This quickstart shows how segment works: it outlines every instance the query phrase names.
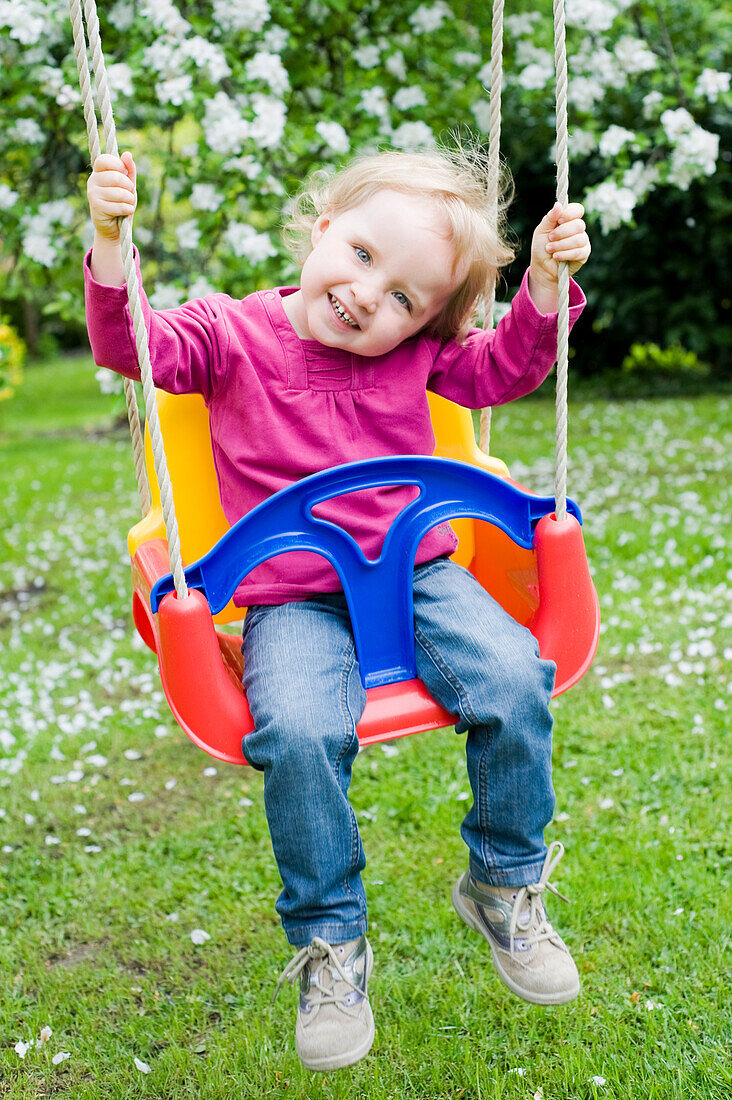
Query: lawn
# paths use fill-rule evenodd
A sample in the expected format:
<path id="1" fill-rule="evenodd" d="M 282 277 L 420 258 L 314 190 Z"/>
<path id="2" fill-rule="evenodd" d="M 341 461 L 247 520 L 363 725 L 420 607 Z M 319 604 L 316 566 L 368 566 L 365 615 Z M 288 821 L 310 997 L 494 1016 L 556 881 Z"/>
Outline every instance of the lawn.
<path id="1" fill-rule="evenodd" d="M 198 751 L 176 727 L 164 703 L 155 663 L 132 629 L 125 533 L 138 516 L 129 444 L 114 424 L 118 399 L 100 395 L 89 359 L 77 357 L 30 369 L 16 398 L 0 405 L 0 1020 L 0 1097 L 108 1100 L 255 1097 L 392 1098 L 721 1100 L 732 1095 L 730 972 L 730 646 L 730 397 L 633 401 L 574 400 L 570 420 L 570 494 L 583 506 L 588 550 L 604 616 L 596 663 L 580 685 L 554 702 L 556 817 L 547 834 L 567 847 L 555 882 L 572 904 L 551 900 L 550 913 L 576 956 L 584 988 L 578 1002 L 544 1010 L 513 998 L 493 974 L 486 945 L 458 921 L 449 903 L 450 886 L 466 863 L 458 828 L 468 800 L 462 740 L 446 729 L 370 749 L 357 760 L 352 790 L 369 862 L 365 874 L 376 963 L 371 987 L 378 1034 L 372 1053 L 357 1067 L 322 1077 L 303 1070 L 293 1050 L 295 995 L 288 985 L 270 1006 L 277 975 L 291 955 L 272 908 L 280 885 L 269 845 L 258 772 L 217 763 Z M 494 415 L 494 447 L 518 478 L 541 492 L 552 492 L 553 406 L 542 398 L 520 402 Z"/>

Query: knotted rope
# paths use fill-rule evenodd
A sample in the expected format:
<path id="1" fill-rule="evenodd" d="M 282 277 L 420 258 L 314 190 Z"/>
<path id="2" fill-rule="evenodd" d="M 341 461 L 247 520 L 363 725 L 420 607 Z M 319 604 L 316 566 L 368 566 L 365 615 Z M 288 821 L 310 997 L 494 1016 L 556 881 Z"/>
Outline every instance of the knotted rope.
<path id="1" fill-rule="evenodd" d="M 557 349 L 555 475 L 556 516 L 559 521 L 566 519 L 567 459 L 568 379 L 569 321 L 569 300 L 570 280 L 569 267 L 566 262 L 558 262 L 558 324 Z M 563 205 L 567 205 L 569 193 L 568 123 L 567 112 L 568 88 L 565 16 L 564 0 L 554 0 L 554 31 L 556 90 L 556 137 L 557 199 Z"/>
<path id="2" fill-rule="evenodd" d="M 120 245 L 141 375 L 147 423 L 152 445 L 155 469 L 160 491 L 161 504 L 176 592 L 179 598 L 187 598 L 188 590 L 184 573 L 171 481 L 167 465 L 156 401 L 146 328 L 141 303 L 141 292 L 133 253 L 131 217 L 120 218 Z M 106 153 L 119 156 L 116 133 L 95 0 L 84 0 L 84 10 L 99 106 L 104 132 Z M 92 162 L 100 155 L 100 143 L 87 57 L 87 46 L 80 0 L 70 0 L 70 10 L 74 39 L 74 47 Z M 125 388 L 142 511 L 146 513 L 150 506 L 149 488 L 143 478 L 144 466 L 141 430 L 134 387 L 131 382 Z"/>

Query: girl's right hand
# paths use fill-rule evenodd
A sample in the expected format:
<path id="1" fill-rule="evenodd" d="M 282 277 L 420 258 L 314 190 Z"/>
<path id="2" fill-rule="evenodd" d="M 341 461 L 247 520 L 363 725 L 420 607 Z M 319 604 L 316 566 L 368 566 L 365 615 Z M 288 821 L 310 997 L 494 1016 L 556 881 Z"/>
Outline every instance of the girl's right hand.
<path id="1" fill-rule="evenodd" d="M 136 168 L 130 152 L 124 152 L 120 158 L 105 153 L 97 158 L 87 184 L 87 193 L 92 221 L 96 231 L 100 236 L 111 241 L 119 240 L 119 231 L 118 218 L 133 215 L 137 204 L 136 183 Z"/>

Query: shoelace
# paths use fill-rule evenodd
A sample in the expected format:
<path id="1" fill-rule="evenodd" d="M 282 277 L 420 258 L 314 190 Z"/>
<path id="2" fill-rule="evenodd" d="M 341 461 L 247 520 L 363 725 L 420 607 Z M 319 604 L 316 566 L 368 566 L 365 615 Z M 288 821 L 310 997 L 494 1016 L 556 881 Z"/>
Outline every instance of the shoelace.
<path id="1" fill-rule="evenodd" d="M 510 925 L 510 952 L 514 956 L 516 933 L 519 929 L 531 933 L 523 938 L 529 947 L 548 939 L 556 934 L 546 915 L 543 905 L 542 896 L 546 889 L 565 902 L 570 902 L 549 880 L 551 874 L 554 870 L 564 854 L 564 848 L 560 841 L 555 841 L 549 846 L 539 881 L 520 888 L 516 895 Z M 519 924 L 520 916 L 527 898 L 529 899 L 529 919 L 527 924 Z"/>
<path id="2" fill-rule="evenodd" d="M 347 994 L 336 994 L 335 989 L 336 975 L 351 988 L 366 998 L 367 994 L 345 972 L 332 946 L 319 937 L 314 937 L 310 945 L 303 948 L 291 959 L 279 977 L 272 1000 L 273 1004 L 285 980 L 294 985 L 301 973 L 311 960 L 323 959 L 323 966 L 311 975 L 310 985 L 320 993 L 316 1001 L 318 1005 L 339 1003 Z M 325 969 L 329 970 L 332 984 L 330 988 L 324 986 L 319 982 L 320 975 Z"/>

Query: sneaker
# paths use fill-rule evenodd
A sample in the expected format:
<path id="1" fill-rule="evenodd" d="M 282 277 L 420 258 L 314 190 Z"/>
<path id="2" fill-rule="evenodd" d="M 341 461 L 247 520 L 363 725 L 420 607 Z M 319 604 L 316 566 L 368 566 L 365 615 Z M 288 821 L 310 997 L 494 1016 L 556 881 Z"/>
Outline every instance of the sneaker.
<path id="1" fill-rule="evenodd" d="M 578 971 L 568 949 L 547 918 L 542 898 L 546 889 L 567 901 L 548 880 L 564 852 L 563 844 L 555 841 L 548 850 L 540 878 L 537 883 L 519 887 L 498 887 L 481 883 L 467 871 L 456 883 L 452 892 L 452 904 L 463 921 L 487 940 L 491 947 L 493 961 L 501 979 L 510 990 L 529 1002 L 542 1005 L 567 1003 L 577 997 L 580 989 Z"/>
<path id="2" fill-rule="evenodd" d="M 373 965 L 373 952 L 365 935 L 338 945 L 330 945 L 319 937 L 314 937 L 310 945 L 302 948 L 286 967 L 278 981 L 275 996 L 286 978 L 292 984 L 300 978 L 300 994 L 295 1035 L 296 1051 L 305 1068 L 318 1071 L 334 1070 L 353 1064 L 365 1056 L 373 1044 L 375 1027 L 367 990 L 368 979 Z"/>

